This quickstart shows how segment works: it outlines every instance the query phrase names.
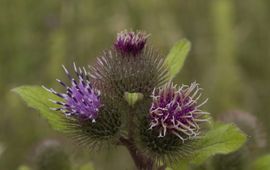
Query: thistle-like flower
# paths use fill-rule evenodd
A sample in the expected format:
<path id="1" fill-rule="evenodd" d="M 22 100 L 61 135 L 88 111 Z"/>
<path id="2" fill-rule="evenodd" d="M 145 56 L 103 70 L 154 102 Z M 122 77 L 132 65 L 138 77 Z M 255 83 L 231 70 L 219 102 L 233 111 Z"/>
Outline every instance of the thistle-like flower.
<path id="1" fill-rule="evenodd" d="M 35 169 L 38 170 L 49 170 L 47 169 L 54 170 L 71 170 L 71 162 L 69 156 L 71 156 L 67 154 L 64 148 L 60 143 L 60 142 L 55 140 L 49 139 L 46 140 L 41 142 L 36 149 L 36 153 L 33 158 L 35 165 L 36 163 Z"/>
<path id="2" fill-rule="evenodd" d="M 117 38 L 114 44 L 116 50 L 123 54 L 131 55 L 135 56 L 142 51 L 145 46 L 147 39 L 149 35 L 143 32 L 138 32 L 140 31 L 134 32 L 125 30 L 119 33 L 118 32 Z"/>
<path id="3" fill-rule="evenodd" d="M 76 67 L 75 63 L 74 62 L 74 70 L 77 76 L 79 81 L 75 80 L 71 75 L 64 65 L 63 68 L 68 77 L 71 82 L 71 86 L 70 87 L 60 80 L 58 78 L 57 80 L 60 84 L 66 88 L 66 93 L 59 93 L 57 92 L 53 89 L 47 89 L 45 86 L 44 88 L 50 92 L 64 99 L 64 101 L 58 101 L 50 100 L 54 103 L 60 105 L 60 107 L 58 108 L 53 108 L 51 109 L 57 111 L 61 111 L 67 116 L 73 116 L 80 119 L 86 120 L 90 119 L 93 123 L 98 116 L 98 112 L 101 106 L 100 97 L 100 91 L 92 87 L 89 80 L 88 74 L 85 68 L 81 69 L 80 67 Z"/>
<path id="4" fill-rule="evenodd" d="M 199 85 L 195 82 L 190 85 L 191 86 L 183 85 L 177 89 L 176 85 L 172 85 L 174 84 L 170 82 L 165 85 L 159 89 L 155 89 L 152 94 L 153 101 L 150 110 L 150 129 L 157 129 L 159 132 L 159 137 L 164 137 L 168 133 L 173 134 L 180 138 L 183 142 L 187 139 L 193 138 L 199 135 L 200 131 L 200 123 L 208 120 L 202 117 L 202 115 L 209 114 L 198 109 L 207 102 L 207 99 L 203 102 L 199 104 L 198 101 L 201 95 Z"/>

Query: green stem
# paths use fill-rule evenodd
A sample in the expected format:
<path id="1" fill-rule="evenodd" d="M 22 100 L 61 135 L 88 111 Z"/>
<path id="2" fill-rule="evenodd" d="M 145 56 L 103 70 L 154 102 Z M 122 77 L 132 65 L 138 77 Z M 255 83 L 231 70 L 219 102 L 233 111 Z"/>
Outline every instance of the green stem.
<path id="1" fill-rule="evenodd" d="M 154 170 L 154 161 L 143 154 L 137 147 L 134 140 L 134 129 L 135 125 L 134 118 L 135 116 L 133 112 L 133 108 L 131 106 L 129 110 L 128 121 L 128 138 L 126 138 L 122 136 L 119 139 L 120 143 L 125 146 L 128 150 L 138 170 Z M 159 167 L 158 166 L 157 170 L 165 170 L 166 168 L 166 166 L 164 165 Z"/>

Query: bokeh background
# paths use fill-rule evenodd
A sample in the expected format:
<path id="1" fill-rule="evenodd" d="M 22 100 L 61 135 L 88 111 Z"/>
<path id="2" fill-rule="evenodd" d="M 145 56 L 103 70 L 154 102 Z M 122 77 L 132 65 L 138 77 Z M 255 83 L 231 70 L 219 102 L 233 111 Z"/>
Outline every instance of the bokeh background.
<path id="1" fill-rule="evenodd" d="M 104 48 L 110 48 L 115 38 L 116 33 L 124 29 L 144 30 L 151 34 L 150 42 L 165 56 L 173 44 L 181 38 L 188 38 L 192 43 L 192 50 L 187 59 L 184 67 L 175 81 L 179 83 L 189 83 L 196 80 L 204 89 L 205 95 L 209 97 L 209 103 L 205 106 L 216 118 L 222 113 L 234 110 L 245 111 L 255 115 L 269 138 L 270 134 L 270 35 L 270 0 L 198 0 L 194 1 L 180 0 L 110 0 L 23 0 L 0 0 L 0 170 L 14 170 L 23 165 L 34 166 L 37 149 L 47 141 L 57 141 L 67 154 L 75 169 L 81 165 L 91 160 L 97 169 L 132 169 L 133 165 L 127 152 L 122 148 L 99 152 L 92 154 L 85 149 L 78 146 L 67 138 L 51 129 L 45 120 L 40 117 L 34 110 L 28 108 L 17 95 L 11 92 L 12 88 L 22 85 L 40 85 L 44 84 L 50 87 L 58 87 L 55 78 L 63 78 L 64 74 L 61 68 L 61 64 L 71 67 L 73 60 L 80 65 L 93 64 Z M 270 152 L 268 144 L 262 152 Z"/>

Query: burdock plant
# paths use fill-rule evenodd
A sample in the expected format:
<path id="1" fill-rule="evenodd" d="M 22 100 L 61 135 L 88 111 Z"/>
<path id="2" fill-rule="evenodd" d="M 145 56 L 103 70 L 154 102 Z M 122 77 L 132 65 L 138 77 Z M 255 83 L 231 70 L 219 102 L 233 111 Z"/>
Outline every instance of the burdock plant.
<path id="1" fill-rule="evenodd" d="M 209 157 L 217 153 L 226 154 L 238 149 L 245 141 L 246 137 L 238 128 L 230 124 L 226 125 L 212 122 L 210 114 L 202 108 L 207 101 L 202 95 L 202 89 L 198 83 L 194 82 L 189 85 L 176 85 L 171 81 L 180 70 L 190 49 L 190 43 L 186 39 L 177 42 L 166 57 L 158 53 L 148 42 L 149 34 L 139 31 L 135 32 L 126 30 L 119 33 L 111 48 L 104 51 L 98 58 L 94 65 L 86 67 L 78 67 L 74 62 L 72 70 L 62 66 L 69 82 L 56 79 L 63 87 L 63 92 L 57 92 L 53 88 L 32 86 L 25 86 L 14 89 L 30 106 L 40 111 L 55 130 L 69 134 L 79 143 L 91 150 L 113 145 L 117 146 L 122 145 L 128 149 L 137 169 L 149 170 L 170 167 L 184 168 L 191 164 L 199 164 L 203 162 Z"/>

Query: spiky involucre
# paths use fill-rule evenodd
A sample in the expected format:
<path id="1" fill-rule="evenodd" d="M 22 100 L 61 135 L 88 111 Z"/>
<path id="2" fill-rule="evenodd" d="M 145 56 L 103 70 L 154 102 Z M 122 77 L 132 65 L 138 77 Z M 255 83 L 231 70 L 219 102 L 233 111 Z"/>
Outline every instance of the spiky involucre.
<path id="1" fill-rule="evenodd" d="M 258 119 L 253 114 L 246 112 L 236 110 L 234 111 L 227 112 L 220 114 L 219 119 L 220 120 L 224 122 L 229 123 L 233 122 L 234 123 L 249 136 L 251 137 L 249 141 L 247 143 L 248 148 L 251 150 L 257 150 L 261 148 L 263 148 L 267 145 L 266 134 L 264 128 Z"/>
<path id="2" fill-rule="evenodd" d="M 49 170 L 47 169 L 54 170 L 71 170 L 71 162 L 69 156 L 65 151 L 58 141 L 52 140 L 49 139 L 42 142 L 36 149 L 36 155 L 34 156 L 35 168 L 37 170 Z"/>
<path id="3" fill-rule="evenodd" d="M 146 46 L 136 57 L 125 56 L 128 54 L 123 54 L 118 52 L 114 49 L 105 52 L 102 56 L 98 58 L 96 65 L 90 68 L 91 77 L 94 83 L 95 81 L 95 86 L 106 92 L 115 94 L 119 96 L 123 96 L 124 92 L 138 92 L 142 93 L 147 96 L 149 96 L 154 88 L 161 85 L 166 81 L 167 77 L 167 69 L 164 63 L 163 57 L 158 54 L 152 49 Z"/>
<path id="4" fill-rule="evenodd" d="M 144 117 L 140 117 L 138 121 L 138 143 L 142 151 L 143 151 L 158 163 L 161 162 L 171 163 L 189 156 L 193 151 L 196 142 L 204 131 L 206 126 L 205 122 L 209 120 L 205 117 L 209 114 L 200 110 L 199 107 L 203 105 L 207 100 L 199 104 L 200 93 L 200 89 L 197 83 L 193 82 L 190 86 L 184 85 L 178 88 L 170 82 L 161 87 L 153 90 L 152 96 L 152 101 L 145 101 L 149 103 L 143 110 L 143 107 L 138 113 L 144 114 Z"/>
<path id="5" fill-rule="evenodd" d="M 250 137 L 250 138 L 245 145 L 243 145 L 240 149 L 235 152 L 225 155 L 216 155 L 212 160 L 213 167 L 216 169 L 223 170 L 236 170 L 234 169 L 240 170 L 244 170 L 248 169 L 249 164 L 245 163 L 248 161 L 252 160 L 254 156 L 261 152 L 264 147 L 266 146 L 267 142 L 266 138 L 266 134 L 263 127 L 262 126 L 255 116 L 250 113 L 237 110 L 233 110 L 235 111 L 225 112 L 219 115 L 218 119 L 226 123 L 234 123 Z"/>
<path id="6" fill-rule="evenodd" d="M 50 108 L 55 111 L 59 111 L 63 113 L 62 120 L 66 127 L 63 130 L 81 144 L 85 144 L 89 146 L 89 148 L 94 149 L 96 145 L 99 147 L 104 146 L 101 144 L 112 142 L 116 138 L 120 128 L 121 124 L 121 117 L 120 111 L 117 106 L 116 102 L 107 98 L 97 89 L 93 87 L 88 76 L 89 73 L 83 68 L 77 67 L 74 63 L 74 70 L 77 77 L 79 81 L 71 75 L 71 73 L 63 66 L 64 70 L 68 77 L 71 82 L 71 86 L 69 86 L 62 81 L 57 79 L 60 84 L 65 87 L 66 93 L 59 93 L 52 89 L 44 88 L 48 91 L 62 98 L 62 101 L 51 101 L 60 106 L 57 108 Z"/>
<path id="7" fill-rule="evenodd" d="M 158 137 L 159 133 L 158 131 L 154 131 L 149 129 L 149 120 L 147 116 L 143 117 L 145 118 L 140 119 L 138 126 L 138 135 L 137 142 L 140 149 L 143 153 L 155 161 L 156 164 L 161 164 L 165 163 L 168 164 L 172 164 L 181 159 L 183 159 L 189 156 L 194 150 L 193 144 L 197 139 L 187 141 L 186 140 L 184 144 L 176 135 L 172 134 L 167 134 L 166 137 Z"/>
<path id="8" fill-rule="evenodd" d="M 93 123 L 89 120 L 68 119 L 66 120 L 68 125 L 66 131 L 70 134 L 72 138 L 80 144 L 86 146 L 91 150 L 96 149 L 103 148 L 101 147 L 108 146 L 116 142 L 119 136 L 119 132 L 121 125 L 121 117 L 120 110 L 119 110 L 115 107 L 109 104 L 106 104 L 100 108 L 99 115 L 97 118 L 95 123 Z"/>

